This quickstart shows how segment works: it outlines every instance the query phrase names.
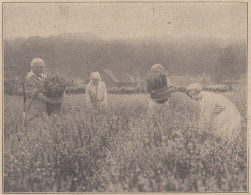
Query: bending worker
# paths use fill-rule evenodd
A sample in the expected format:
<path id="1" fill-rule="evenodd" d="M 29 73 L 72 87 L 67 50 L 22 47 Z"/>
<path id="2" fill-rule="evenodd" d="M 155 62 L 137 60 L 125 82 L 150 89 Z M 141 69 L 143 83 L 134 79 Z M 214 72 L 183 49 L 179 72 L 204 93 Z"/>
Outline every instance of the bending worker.
<path id="1" fill-rule="evenodd" d="M 220 138 L 224 143 L 231 142 L 237 138 L 241 130 L 241 116 L 237 108 L 232 102 L 222 95 L 210 92 L 206 92 L 202 91 L 201 85 L 197 83 L 191 83 L 187 88 L 187 93 L 189 97 L 200 102 L 201 109 L 200 120 L 200 124 L 201 130 L 211 130 L 213 134 Z"/>

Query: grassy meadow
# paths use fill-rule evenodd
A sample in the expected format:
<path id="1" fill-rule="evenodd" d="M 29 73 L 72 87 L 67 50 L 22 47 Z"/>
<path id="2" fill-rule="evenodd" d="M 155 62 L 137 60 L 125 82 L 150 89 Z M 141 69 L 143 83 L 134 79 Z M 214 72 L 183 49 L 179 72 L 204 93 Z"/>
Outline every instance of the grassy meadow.
<path id="1" fill-rule="evenodd" d="M 34 129 L 30 130 L 25 130 L 22 125 L 22 97 L 5 95 L 4 100 L 4 192 L 11 192 L 244 192 L 248 191 L 247 168 L 247 92 L 244 86 L 234 86 L 234 91 L 222 93 L 236 105 L 242 116 L 242 131 L 235 143 L 228 147 L 217 141 L 213 135 L 198 128 L 199 105 L 184 94 L 178 93 L 173 94 L 170 99 L 170 105 L 159 109 L 155 115 L 148 113 L 148 96 L 144 94 L 120 95 L 109 94 L 109 109 L 107 113 L 100 114 L 94 113 L 87 109 L 84 95 L 66 95 L 61 113 L 53 116 L 43 116 Z"/>

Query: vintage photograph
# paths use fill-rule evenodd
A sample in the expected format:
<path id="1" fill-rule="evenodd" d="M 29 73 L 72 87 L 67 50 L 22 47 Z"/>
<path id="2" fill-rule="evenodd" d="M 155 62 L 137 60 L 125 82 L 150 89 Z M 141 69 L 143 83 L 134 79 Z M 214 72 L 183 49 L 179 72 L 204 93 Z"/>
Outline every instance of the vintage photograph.
<path id="1" fill-rule="evenodd" d="M 190 193 L 249 192 L 248 163 L 247 109 L 248 79 L 248 2 L 167 1 L 157 2 L 144 1 L 130 2 L 117 1 L 111 2 L 51 2 L 2 2 L 3 54 L 3 140 L 2 145 L 3 161 L 3 193 L 102 193 Z"/>

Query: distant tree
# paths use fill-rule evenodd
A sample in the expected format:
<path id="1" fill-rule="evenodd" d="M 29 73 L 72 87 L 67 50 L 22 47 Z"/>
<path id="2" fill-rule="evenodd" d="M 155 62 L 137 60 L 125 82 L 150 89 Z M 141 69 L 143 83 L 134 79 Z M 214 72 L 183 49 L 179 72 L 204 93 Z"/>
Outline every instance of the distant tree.
<path id="1" fill-rule="evenodd" d="M 241 52 L 242 50 L 239 48 L 233 46 L 235 45 L 229 45 L 220 53 L 219 60 L 219 65 L 214 67 L 213 78 L 218 83 L 226 81 L 233 81 L 240 78 L 241 73 L 243 72 L 243 68 L 241 67 L 245 66 L 245 62 L 244 64 L 242 63 L 246 61 L 240 58 L 244 56 L 242 55 L 241 57 Z M 246 53 L 245 52 L 245 51 L 242 52 Z"/>
<path id="2" fill-rule="evenodd" d="M 158 63 L 162 64 L 168 72 L 182 74 L 202 74 L 203 72 L 210 73 L 218 81 L 222 80 L 224 76 L 233 78 L 239 75 L 239 72 L 245 72 L 246 66 L 246 52 L 245 43 L 234 43 L 223 49 L 216 41 L 212 42 L 202 41 L 195 41 L 196 37 L 183 43 L 178 40 L 167 39 L 159 40 L 150 39 L 146 40 L 141 39 L 131 40 L 103 40 L 96 37 L 92 37 L 77 35 L 79 36 L 58 36 L 46 38 L 36 37 L 31 37 L 27 39 L 19 39 L 4 41 L 4 69 L 9 75 L 18 76 L 22 75 L 25 76 L 30 69 L 30 63 L 33 57 L 42 57 L 47 65 L 46 70 L 51 73 L 60 72 L 70 78 L 77 78 L 88 79 L 91 72 L 107 68 L 113 71 L 124 72 L 131 74 L 138 72 L 141 77 L 145 76 L 153 64 Z"/>

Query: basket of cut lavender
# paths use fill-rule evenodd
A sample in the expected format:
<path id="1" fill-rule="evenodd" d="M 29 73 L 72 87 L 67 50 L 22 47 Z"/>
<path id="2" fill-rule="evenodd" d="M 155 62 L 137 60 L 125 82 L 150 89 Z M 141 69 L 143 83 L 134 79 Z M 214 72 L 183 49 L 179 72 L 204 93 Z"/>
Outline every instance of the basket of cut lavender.
<path id="1" fill-rule="evenodd" d="M 169 86 L 167 85 L 167 81 L 166 74 L 164 73 L 150 73 L 147 77 L 146 84 L 147 82 L 147 90 L 149 94 L 150 92 L 150 98 L 156 102 L 160 104 L 163 104 L 168 101 L 169 97 L 170 97 L 171 93 L 178 92 L 178 91 L 181 92 L 185 93 L 185 88 L 179 87 Z"/>
<path id="2" fill-rule="evenodd" d="M 66 86 L 66 82 L 62 76 L 58 75 L 55 76 L 47 78 L 44 84 L 45 92 L 44 96 L 45 95 L 49 98 L 54 99 L 58 99 L 63 98 L 63 97 L 65 90 Z M 47 110 L 48 114 L 57 113 L 61 110 L 61 104 L 47 104 Z"/>

